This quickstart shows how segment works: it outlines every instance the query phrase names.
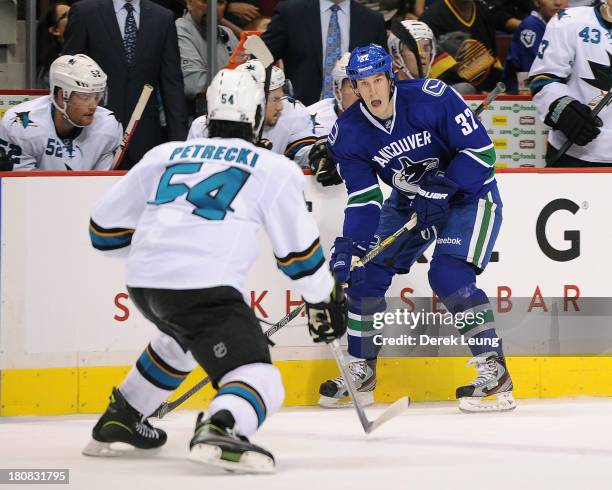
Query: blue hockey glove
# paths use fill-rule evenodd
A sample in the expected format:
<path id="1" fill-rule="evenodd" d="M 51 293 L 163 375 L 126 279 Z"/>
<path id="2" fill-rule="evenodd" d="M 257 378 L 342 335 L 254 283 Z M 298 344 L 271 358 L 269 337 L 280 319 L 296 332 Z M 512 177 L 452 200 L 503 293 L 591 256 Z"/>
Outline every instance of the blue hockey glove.
<path id="1" fill-rule="evenodd" d="M 337 278 L 340 283 L 346 283 L 353 286 L 360 284 L 365 280 L 365 268 L 362 266 L 355 267 L 351 272 L 351 265 L 359 258 L 363 257 L 367 251 L 367 245 L 362 242 L 353 242 L 350 238 L 338 237 L 334 243 L 330 264 L 330 268 Z"/>
<path id="2" fill-rule="evenodd" d="M 453 195 L 457 192 L 458 188 L 457 184 L 443 176 L 430 175 L 426 177 L 421 185 L 418 193 L 412 202 L 411 207 L 413 211 L 417 214 L 418 219 L 415 231 L 421 231 L 434 225 L 438 230 L 444 225 L 447 220 L 450 209 L 449 201 Z"/>

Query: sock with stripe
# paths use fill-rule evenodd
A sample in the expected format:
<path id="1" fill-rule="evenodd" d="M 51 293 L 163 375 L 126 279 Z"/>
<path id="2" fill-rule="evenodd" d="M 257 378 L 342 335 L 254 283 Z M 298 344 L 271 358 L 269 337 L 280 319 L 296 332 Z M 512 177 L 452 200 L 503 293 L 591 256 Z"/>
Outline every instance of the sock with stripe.
<path id="1" fill-rule="evenodd" d="M 142 414 L 147 416 L 154 412 L 180 385 L 197 364 L 189 352 L 184 352 L 178 343 L 171 337 L 161 333 L 145 349 L 119 388 L 128 403 Z"/>
<path id="2" fill-rule="evenodd" d="M 241 366 L 225 374 L 218 383 L 219 388 L 207 411 L 207 418 L 211 419 L 214 414 L 222 410 L 229 410 L 236 422 L 234 429 L 237 433 L 248 437 L 255 433 L 267 418 L 278 410 L 284 398 L 284 390 L 280 374 L 277 368 L 270 364 L 262 363 L 254 363 Z"/>

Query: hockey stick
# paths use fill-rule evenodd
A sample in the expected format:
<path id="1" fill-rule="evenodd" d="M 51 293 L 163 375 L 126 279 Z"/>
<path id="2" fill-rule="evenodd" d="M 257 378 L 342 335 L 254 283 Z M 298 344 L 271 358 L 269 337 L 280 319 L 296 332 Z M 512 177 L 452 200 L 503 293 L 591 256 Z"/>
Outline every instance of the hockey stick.
<path id="1" fill-rule="evenodd" d="M 152 85 L 145 84 L 126 128 L 123 135 L 122 141 L 118 149 L 112 169 L 112 170 L 116 170 L 125 156 L 129 144 L 136 129 L 153 89 Z"/>
<path id="2" fill-rule="evenodd" d="M 478 117 L 489 105 L 499 94 L 505 92 L 506 88 L 505 84 L 502 82 L 498 82 L 495 88 L 490 92 L 479 106 L 474 110 L 474 114 Z"/>
<path id="3" fill-rule="evenodd" d="M 262 63 L 265 69 L 265 78 L 264 87 L 265 101 L 264 110 L 262 116 L 265 119 L 269 90 L 274 59 L 270 51 L 260 36 L 254 35 L 248 37 L 244 44 L 245 50 L 252 55 Z M 265 122 L 263 121 L 259 129 L 257 141 L 261 141 Z"/>
<path id="4" fill-rule="evenodd" d="M 409 408 L 410 400 L 406 395 L 395 402 L 373 421 L 368 420 L 364 409 L 358 399 L 357 392 L 354 382 L 346 366 L 346 362 L 338 340 L 334 340 L 329 344 L 339 368 L 345 381 L 354 406 L 361 424 L 366 434 L 370 433 L 392 418 L 402 413 Z"/>
<path id="5" fill-rule="evenodd" d="M 550 165 L 553 164 L 562 157 L 573 144 L 571 140 L 567 139 L 560 149 L 549 159 L 545 162 Z M 609 91 L 599 102 L 591 111 L 591 117 L 595 118 L 598 114 L 609 102 L 612 97 L 612 91 Z"/>
<path id="6" fill-rule="evenodd" d="M 167 414 L 175 409 L 200 390 L 210 382 L 210 378 L 207 376 L 178 398 L 171 402 L 163 402 L 151 416 L 161 419 Z M 361 259 L 360 264 L 364 265 L 397 240 L 397 238 L 414 227 L 417 222 L 416 214 L 413 214 L 410 221 L 392 235 L 384 240 Z M 270 328 L 263 333 L 269 338 L 279 330 L 288 324 L 302 312 L 305 307 L 305 303 L 302 303 Z"/>

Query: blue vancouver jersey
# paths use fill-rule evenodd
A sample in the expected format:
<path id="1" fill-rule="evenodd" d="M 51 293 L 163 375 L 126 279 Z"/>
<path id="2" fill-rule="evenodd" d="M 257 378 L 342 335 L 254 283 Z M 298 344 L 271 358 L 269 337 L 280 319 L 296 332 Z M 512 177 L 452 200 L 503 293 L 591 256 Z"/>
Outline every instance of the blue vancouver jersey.
<path id="1" fill-rule="evenodd" d="M 363 103 L 355 103 L 339 117 L 328 138 L 328 146 L 347 188 L 348 200 L 345 216 L 343 235 L 357 241 L 370 241 L 378 225 L 383 198 L 379 183 L 379 178 L 408 199 L 413 199 L 423 178 L 430 173 L 444 172 L 446 177 L 458 184 L 459 190 L 451 201 L 451 206 L 474 202 L 495 186 L 495 149 L 485 129 L 457 92 L 439 80 L 418 79 L 398 82 L 393 96 L 394 114 L 392 118 L 383 122 L 371 115 Z"/>
<path id="2" fill-rule="evenodd" d="M 538 12 L 534 11 L 530 15 L 523 20 L 513 35 L 511 43 L 510 51 L 506 59 L 504 74 L 504 81 L 506 85 L 508 93 L 518 93 L 517 72 L 529 72 L 538 51 L 540 43 L 544 35 L 546 28 L 546 23 Z"/>

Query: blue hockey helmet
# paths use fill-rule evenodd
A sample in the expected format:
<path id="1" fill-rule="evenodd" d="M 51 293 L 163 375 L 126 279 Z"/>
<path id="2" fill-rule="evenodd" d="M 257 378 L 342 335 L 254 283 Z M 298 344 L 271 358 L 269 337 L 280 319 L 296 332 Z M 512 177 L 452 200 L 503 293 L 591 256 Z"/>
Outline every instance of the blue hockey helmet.
<path id="1" fill-rule="evenodd" d="M 380 46 L 372 43 L 362 47 L 357 47 L 351 53 L 346 70 L 347 74 L 355 88 L 357 78 L 358 79 L 381 73 L 386 73 L 388 78 L 391 80 L 393 79 L 393 58 Z"/>

